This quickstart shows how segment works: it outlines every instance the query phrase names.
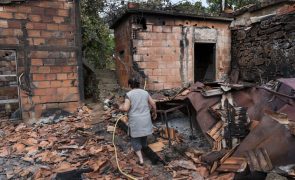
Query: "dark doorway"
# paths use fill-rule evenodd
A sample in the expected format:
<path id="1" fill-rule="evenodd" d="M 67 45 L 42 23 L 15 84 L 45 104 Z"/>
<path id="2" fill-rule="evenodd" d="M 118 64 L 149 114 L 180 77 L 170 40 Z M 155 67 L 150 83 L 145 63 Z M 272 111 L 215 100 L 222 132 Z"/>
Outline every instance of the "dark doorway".
<path id="1" fill-rule="evenodd" d="M 195 43 L 194 50 L 194 65 L 194 79 L 196 83 L 196 81 L 205 82 L 210 82 L 215 81 L 215 43 Z"/>

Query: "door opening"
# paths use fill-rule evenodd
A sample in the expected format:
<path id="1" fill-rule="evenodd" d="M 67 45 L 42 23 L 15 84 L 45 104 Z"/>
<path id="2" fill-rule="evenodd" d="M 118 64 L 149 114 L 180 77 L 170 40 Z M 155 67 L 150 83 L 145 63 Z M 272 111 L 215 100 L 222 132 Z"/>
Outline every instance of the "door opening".
<path id="1" fill-rule="evenodd" d="M 16 52 L 17 51 L 11 50 L 0 50 L 0 119 L 21 119 L 21 114 L 19 96 L 19 91 L 17 73 Z"/>
<path id="2" fill-rule="evenodd" d="M 215 74 L 216 76 L 215 69 L 215 48 L 216 44 L 214 43 L 195 43 L 194 50 L 194 81 L 206 82 L 210 82 L 215 81 Z"/>

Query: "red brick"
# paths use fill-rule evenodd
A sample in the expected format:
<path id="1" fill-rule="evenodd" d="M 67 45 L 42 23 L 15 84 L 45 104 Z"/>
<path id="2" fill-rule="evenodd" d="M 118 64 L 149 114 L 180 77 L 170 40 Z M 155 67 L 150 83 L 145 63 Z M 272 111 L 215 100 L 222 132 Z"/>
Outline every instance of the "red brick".
<path id="1" fill-rule="evenodd" d="M 55 15 L 57 14 L 57 10 L 55 9 L 50 8 L 46 8 L 45 11 L 45 15 L 52 15 L 50 16 Z"/>
<path id="2" fill-rule="evenodd" d="M 165 83 L 167 81 L 166 76 L 158 76 L 158 82 L 161 83 Z"/>
<path id="3" fill-rule="evenodd" d="M 45 39 L 43 38 L 33 38 L 34 45 L 43 45 L 45 43 Z"/>
<path id="4" fill-rule="evenodd" d="M 32 65 L 37 66 L 42 66 L 43 64 L 43 63 L 42 59 L 32 59 L 31 62 Z"/>
<path id="5" fill-rule="evenodd" d="M 64 4 L 64 9 L 69 9 L 73 8 L 73 3 L 69 2 L 65 3 Z"/>
<path id="6" fill-rule="evenodd" d="M 33 82 L 34 85 L 38 88 L 49 88 L 50 86 L 50 81 L 39 81 L 37 82 Z"/>
<path id="7" fill-rule="evenodd" d="M 0 31 L 0 34 L 3 36 L 14 36 L 15 32 L 14 33 L 14 29 L 2 29 L 4 30 Z"/>
<path id="8" fill-rule="evenodd" d="M 56 39 L 50 38 L 52 39 L 48 39 L 47 44 L 50 45 L 62 46 L 66 46 L 67 44 L 67 39 Z"/>
<path id="9" fill-rule="evenodd" d="M 64 18 L 62 17 L 54 16 L 53 18 L 53 22 L 58 23 L 59 24 L 64 22 Z"/>
<path id="10" fill-rule="evenodd" d="M 58 16 L 68 17 L 69 15 L 69 11 L 67 10 L 58 10 L 58 14 L 57 12 Z"/>
<path id="11" fill-rule="evenodd" d="M 47 30 L 59 30 L 59 26 L 56 24 L 47 24 Z"/>
<path id="12" fill-rule="evenodd" d="M 68 73 L 68 79 L 77 79 L 77 73 Z"/>
<path id="13" fill-rule="evenodd" d="M 56 74 L 46 74 L 45 77 L 46 80 L 56 80 L 57 77 Z"/>
<path id="14" fill-rule="evenodd" d="M 8 26 L 8 21 L 6 20 L 0 20 L 0 28 L 7 28 Z"/>
<path id="15" fill-rule="evenodd" d="M 49 23 L 52 23 L 53 21 L 53 20 L 52 16 L 44 15 L 41 17 L 43 23 L 47 23 L 45 24 Z"/>
<path id="16" fill-rule="evenodd" d="M 26 25 L 26 29 L 34 29 L 33 23 L 27 23 Z"/>
<path id="17" fill-rule="evenodd" d="M 27 19 L 27 15 L 22 13 L 15 13 L 14 17 L 16 18 L 14 19 Z"/>
<path id="18" fill-rule="evenodd" d="M 31 58 L 37 58 L 35 59 L 41 58 L 39 59 L 46 58 L 47 58 L 49 53 L 47 52 L 49 51 L 35 51 L 31 53 Z"/>
<path id="19" fill-rule="evenodd" d="M 8 27 L 11 28 L 19 28 L 17 29 L 21 28 L 21 22 L 19 21 L 8 21 Z"/>
<path id="20" fill-rule="evenodd" d="M 39 74 L 40 73 L 50 73 L 50 67 L 44 66 L 40 67 L 38 69 Z"/>
<path id="21" fill-rule="evenodd" d="M 57 103 L 47 103 L 46 106 L 46 108 L 50 109 L 51 108 L 59 108 L 59 104 Z"/>
<path id="22" fill-rule="evenodd" d="M 158 68 L 158 63 L 156 62 L 147 62 L 147 67 L 150 68 L 155 69 L 153 68 Z"/>
<path id="23" fill-rule="evenodd" d="M 62 67 L 54 66 L 56 67 L 51 67 L 51 71 L 49 72 L 54 73 L 61 73 L 62 71 Z"/>
<path id="24" fill-rule="evenodd" d="M 20 6 L 19 5 L 18 10 L 17 12 L 22 13 L 31 13 L 31 12 L 33 8 L 26 6 Z M 15 6 L 15 8 L 16 8 L 16 7 Z"/>
<path id="25" fill-rule="evenodd" d="M 161 69 L 154 69 L 152 73 L 152 75 L 162 75 Z"/>
<path id="26" fill-rule="evenodd" d="M 33 96 L 32 99 L 33 102 L 37 104 L 41 102 L 40 96 Z"/>
<path id="27" fill-rule="evenodd" d="M 28 36 L 31 37 L 40 37 L 41 33 L 40 30 L 28 30 Z"/>
<path id="28" fill-rule="evenodd" d="M 77 80 L 64 80 L 62 86 L 63 87 L 68 87 L 77 86 Z"/>
<path id="29" fill-rule="evenodd" d="M 30 68 L 30 72 L 33 73 L 38 73 L 38 66 L 33 66 Z"/>
<path id="30" fill-rule="evenodd" d="M 34 28 L 35 29 L 37 29 L 40 30 L 38 29 L 43 30 L 47 29 L 47 24 L 43 23 L 32 23 Z"/>
<path id="31" fill-rule="evenodd" d="M 73 31 L 74 30 L 73 26 L 67 25 L 59 25 L 59 30 L 62 31 Z"/>
<path id="32" fill-rule="evenodd" d="M 51 87 L 56 87 L 57 88 L 62 86 L 62 81 L 51 81 Z"/>
<path id="33" fill-rule="evenodd" d="M 62 71 L 65 72 L 76 72 L 76 67 L 74 66 L 65 66 L 65 68 L 64 66 Z"/>
<path id="34" fill-rule="evenodd" d="M 156 83 L 154 84 L 155 90 L 160 90 L 164 89 L 164 84 L 162 83 Z"/>
<path id="35" fill-rule="evenodd" d="M 57 79 L 60 80 L 66 80 L 67 78 L 67 74 L 63 74 L 65 73 L 61 74 L 57 74 Z"/>
<path id="36" fill-rule="evenodd" d="M 36 81 L 44 81 L 45 79 L 45 74 L 33 74 L 33 80 Z"/>
<path id="37" fill-rule="evenodd" d="M 13 18 L 13 17 L 12 13 L 6 12 L 0 12 L 0 18 L 5 19 L 9 19 Z"/>
<path id="38" fill-rule="evenodd" d="M 59 2 L 45 1 L 41 1 L 38 6 L 40 7 L 49 8 L 63 8 L 63 2 Z"/>
<path id="39" fill-rule="evenodd" d="M 47 31 L 42 31 L 41 34 L 41 36 L 45 38 L 49 38 L 53 36 L 53 32 Z"/>
<path id="40" fill-rule="evenodd" d="M 41 16 L 39 15 L 30 15 L 28 16 L 30 20 L 30 21 L 35 22 L 40 22 L 41 20 Z"/>
<path id="41" fill-rule="evenodd" d="M 64 109 L 65 110 L 69 112 L 73 112 L 72 113 L 77 111 L 77 109 L 80 105 L 79 102 L 71 102 L 69 103 L 61 103 L 60 102 L 59 107 Z"/>
<path id="42" fill-rule="evenodd" d="M 64 95 L 62 100 L 65 101 L 79 101 L 79 94 L 77 93 L 73 94 L 66 94 Z"/>
<path id="43" fill-rule="evenodd" d="M 61 88 L 57 88 L 57 94 L 62 95 L 70 93 L 69 91 L 68 93 L 68 89 L 70 88 L 59 87 Z"/>
<path id="44" fill-rule="evenodd" d="M 69 87 L 65 88 L 61 87 L 63 88 L 58 88 L 57 91 L 57 93 L 62 95 L 73 94 L 78 93 L 78 88 L 76 87 Z"/>
<path id="45" fill-rule="evenodd" d="M 17 12 L 18 10 L 19 9 L 15 7 L 17 6 L 4 6 L 4 11 L 7 12 Z"/>
<path id="46" fill-rule="evenodd" d="M 17 38 L 9 37 L 7 38 L 0 38 L 0 44 L 4 44 L 17 45 L 19 44 L 19 40 Z"/>
<path id="47" fill-rule="evenodd" d="M 40 15 L 44 14 L 45 9 L 44 8 L 36 7 L 32 7 L 31 12 L 32 10 L 32 14 L 36 14 Z"/>
<path id="48" fill-rule="evenodd" d="M 53 93 L 53 95 L 57 93 L 57 89 L 55 88 L 47 88 L 45 89 L 34 89 L 34 95 L 39 96 L 48 95 L 52 95 Z"/>

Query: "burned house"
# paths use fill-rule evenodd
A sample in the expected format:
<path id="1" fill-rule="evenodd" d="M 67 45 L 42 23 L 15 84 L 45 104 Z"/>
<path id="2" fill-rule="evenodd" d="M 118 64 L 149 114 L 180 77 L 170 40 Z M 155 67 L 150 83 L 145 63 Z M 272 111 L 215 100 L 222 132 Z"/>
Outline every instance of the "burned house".
<path id="1" fill-rule="evenodd" d="M 128 9 L 121 17 L 114 22 L 111 27 L 115 31 L 117 73 L 120 85 L 126 87 L 129 76 L 137 75 L 141 76 L 142 80 L 146 81 L 147 89 L 152 90 L 168 89 L 176 87 L 185 86 L 186 84 L 198 81 L 213 81 L 223 79 L 225 75 L 229 72 L 231 56 L 231 32 L 229 26 L 233 19 L 224 17 L 218 17 L 202 16 L 174 13 L 152 10 L 132 9 Z"/>
<path id="2" fill-rule="evenodd" d="M 8 119 L 12 118 L 17 119 L 23 118 L 32 122 L 38 118 L 48 110 L 59 109 L 70 112 L 75 111 L 83 97 L 83 87 L 81 84 L 81 56 L 80 25 L 79 21 L 80 17 L 78 1 L 64 0 L 55 1 L 45 0 L 40 1 L 20 0 L 6 0 L 0 2 L 0 119 Z"/>
<path id="3" fill-rule="evenodd" d="M 272 0 L 245 7 L 223 17 L 200 16 L 153 10 L 133 9 L 127 9 L 124 14 L 113 23 L 111 27 L 115 31 L 117 73 L 120 85 L 127 87 L 127 78 L 138 74 L 146 84 L 147 89 L 151 90 L 170 89 L 176 87 L 184 86 L 189 83 L 193 83 L 197 81 L 223 81 L 230 73 L 230 78 L 235 81 L 239 79 L 244 81 L 257 82 L 265 81 L 283 77 L 285 78 L 294 77 L 295 73 L 294 68 L 294 0 Z"/>

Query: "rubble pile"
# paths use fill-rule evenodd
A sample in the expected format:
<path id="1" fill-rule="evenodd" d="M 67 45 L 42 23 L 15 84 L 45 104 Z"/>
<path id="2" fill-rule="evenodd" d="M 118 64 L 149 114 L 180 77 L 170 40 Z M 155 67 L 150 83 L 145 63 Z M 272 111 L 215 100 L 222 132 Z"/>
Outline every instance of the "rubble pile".
<path id="1" fill-rule="evenodd" d="M 30 178 L 37 179 L 51 179 L 58 176 L 62 179 L 68 177 L 75 178 L 79 177 L 83 173 L 83 177 L 87 179 L 94 179 L 101 178 L 110 179 L 121 176 L 116 169 L 116 165 L 114 161 L 114 149 L 110 142 L 106 141 L 105 137 L 96 135 L 91 130 L 91 111 L 85 106 L 78 110 L 77 114 L 65 118 L 54 124 L 48 124 L 38 123 L 32 126 L 21 124 L 15 125 L 7 121 L 1 122 L 0 127 L 1 131 L 0 135 L 0 172 L 4 175 L 2 179 L 26 179 Z M 146 171 L 136 166 L 136 161 L 131 158 L 127 158 L 120 153 L 119 158 L 122 164 L 132 164 L 134 168 L 129 168 L 128 172 L 132 172 L 144 176 Z"/>

